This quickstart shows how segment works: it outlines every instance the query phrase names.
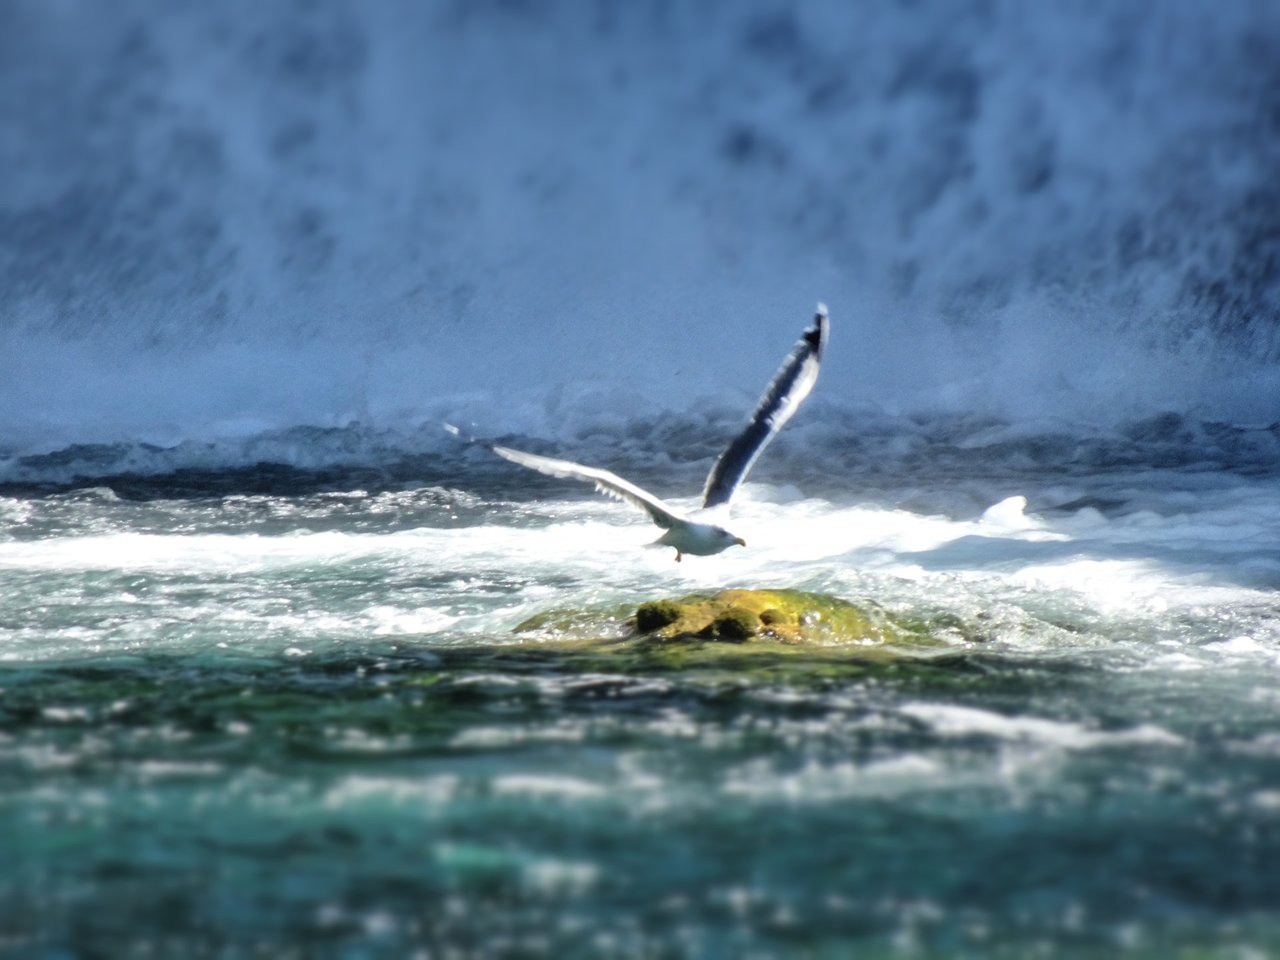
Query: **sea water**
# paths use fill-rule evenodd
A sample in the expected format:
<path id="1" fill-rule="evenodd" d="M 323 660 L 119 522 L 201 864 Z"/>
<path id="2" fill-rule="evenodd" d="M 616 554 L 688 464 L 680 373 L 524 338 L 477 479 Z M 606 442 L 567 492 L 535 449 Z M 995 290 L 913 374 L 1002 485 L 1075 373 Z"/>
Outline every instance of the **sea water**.
<path id="1" fill-rule="evenodd" d="M 441 453 L 442 482 L 265 471 L 139 480 L 1 500 L 0 766 L 5 947 L 18 954 L 404 955 L 423 945 L 465 955 L 935 955 L 1166 955 L 1177 948 L 1258 957 L 1280 948 L 1274 865 L 1280 853 L 1280 520 L 1275 431 L 1254 431 L 1252 459 L 1206 465 L 1204 445 L 1184 448 L 1182 462 L 1079 469 L 1081 442 L 1030 436 L 945 484 L 884 461 L 876 472 L 815 469 L 796 444 L 742 491 L 734 526 L 750 546 L 683 562 L 644 546 L 657 532 L 637 511 L 464 450 Z M 530 615 L 556 607 L 598 610 L 728 585 L 823 591 L 939 623 L 940 654 L 885 664 L 800 656 L 780 662 L 739 657 L 683 670 L 666 663 L 593 661 L 512 630 Z M 619 468 L 686 505 L 701 465 L 655 467 L 663 452 L 636 447 Z M 821 429 L 797 427 L 822 452 Z"/>

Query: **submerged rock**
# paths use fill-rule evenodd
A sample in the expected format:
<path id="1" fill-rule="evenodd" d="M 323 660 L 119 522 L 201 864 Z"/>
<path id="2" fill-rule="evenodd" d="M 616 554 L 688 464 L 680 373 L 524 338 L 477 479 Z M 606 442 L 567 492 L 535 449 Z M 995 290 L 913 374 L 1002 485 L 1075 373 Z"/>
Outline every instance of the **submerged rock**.
<path id="1" fill-rule="evenodd" d="M 821 648 L 868 653 L 874 650 L 923 653 L 955 648 L 928 624 L 893 615 L 873 602 L 853 603 L 830 595 L 785 589 L 729 589 L 716 592 L 650 600 L 634 608 L 622 606 L 595 610 L 553 609 L 528 618 L 515 628 L 516 634 L 538 634 L 544 640 L 596 645 L 620 643 L 629 648 L 690 649 L 710 645 L 731 645 L 738 649 L 808 649 Z"/>
<path id="2" fill-rule="evenodd" d="M 786 644 L 846 644 L 880 645 L 909 639 L 917 641 L 926 637 L 913 635 L 879 606 L 869 603 L 861 606 L 828 595 L 792 590 L 765 590 L 731 589 L 708 595 L 695 594 L 676 600 L 666 599 L 646 602 L 637 607 L 632 623 L 636 636 L 665 641 L 699 640 L 738 643 L 769 639 Z"/>

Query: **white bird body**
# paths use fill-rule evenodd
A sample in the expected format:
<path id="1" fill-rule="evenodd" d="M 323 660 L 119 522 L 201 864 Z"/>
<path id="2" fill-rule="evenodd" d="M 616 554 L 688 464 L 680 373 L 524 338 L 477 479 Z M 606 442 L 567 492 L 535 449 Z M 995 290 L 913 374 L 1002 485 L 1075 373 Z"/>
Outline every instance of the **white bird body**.
<path id="1" fill-rule="evenodd" d="M 690 518 L 676 518 L 676 522 L 652 544 L 675 547 L 677 562 L 685 554 L 700 556 L 709 556 L 717 554 L 734 545 L 746 546 L 745 540 L 733 534 L 718 524 L 703 522 Z"/>
<path id="2" fill-rule="evenodd" d="M 767 443 L 793 415 L 815 384 L 830 325 L 825 305 L 819 304 L 812 324 L 770 382 L 747 425 L 724 450 L 711 469 L 704 488 L 702 508 L 686 516 L 679 513 L 661 499 L 609 471 L 564 460 L 537 455 L 471 438 L 449 423 L 444 428 L 468 442 L 479 443 L 501 457 L 544 474 L 590 482 L 600 492 L 640 507 L 664 532 L 653 544 L 674 547 L 679 562 L 684 554 L 709 557 L 735 545 L 745 546 L 745 540 L 727 530 L 720 521 L 726 521 L 730 499 Z"/>

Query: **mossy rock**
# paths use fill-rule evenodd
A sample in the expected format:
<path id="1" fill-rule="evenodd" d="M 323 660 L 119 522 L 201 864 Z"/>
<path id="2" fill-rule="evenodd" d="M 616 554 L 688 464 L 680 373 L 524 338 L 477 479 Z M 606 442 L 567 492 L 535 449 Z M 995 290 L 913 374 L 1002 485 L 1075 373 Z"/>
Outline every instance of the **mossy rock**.
<path id="1" fill-rule="evenodd" d="M 637 638 L 670 642 L 707 641 L 746 643 L 762 640 L 793 644 L 846 645 L 881 645 L 927 641 L 929 636 L 902 624 L 873 602 L 859 605 L 827 595 L 793 590 L 762 590 L 732 589 L 710 594 L 693 594 L 677 600 L 665 599 L 641 603 L 631 621 Z"/>
<path id="2" fill-rule="evenodd" d="M 634 617 L 636 627 L 642 634 L 662 629 L 678 621 L 682 615 L 683 609 L 678 602 L 667 599 L 644 602 L 636 610 Z"/>
<path id="3" fill-rule="evenodd" d="M 815 680 L 907 662 L 936 664 L 963 660 L 954 629 L 933 630 L 929 621 L 892 614 L 870 600 L 855 604 L 829 595 L 792 590 L 735 589 L 647 601 L 639 605 L 551 609 L 525 619 L 514 630 L 525 642 L 497 648 L 504 657 L 519 658 L 533 654 L 555 657 L 567 668 L 608 672 L 694 671 L 732 680 Z"/>
<path id="4" fill-rule="evenodd" d="M 545 638 L 568 639 L 615 639 L 625 634 L 634 617 L 633 608 L 629 605 L 618 605 L 606 609 L 554 608 L 530 616 L 515 626 L 513 632 L 519 634 L 536 634 Z"/>

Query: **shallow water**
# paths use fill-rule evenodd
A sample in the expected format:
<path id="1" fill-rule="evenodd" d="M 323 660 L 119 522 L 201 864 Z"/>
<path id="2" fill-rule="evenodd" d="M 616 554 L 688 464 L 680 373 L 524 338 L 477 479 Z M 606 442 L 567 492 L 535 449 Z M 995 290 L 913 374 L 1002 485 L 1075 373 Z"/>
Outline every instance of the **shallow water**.
<path id="1" fill-rule="evenodd" d="M 1103 471 L 1022 469 L 1017 459 L 949 481 L 811 473 L 798 485 L 749 484 L 734 516 L 749 548 L 677 565 L 627 509 L 577 489 L 464 459 L 449 484 L 304 482 L 225 476 L 202 491 L 165 477 L 0 499 L 0 833 L 8 839 L 0 886 L 0 947 L 24 955 L 405 955 L 419 945 L 470 955 L 814 955 L 1165 956 L 1177 947 L 1237 957 L 1280 950 L 1274 863 L 1280 858 L 1280 500 L 1273 467 L 1125 466 Z M 723 585 L 818 589 L 944 624 L 942 656 L 875 663 L 831 647 L 780 656 L 737 649 L 681 667 L 668 658 L 614 657 L 511 633 L 524 617 L 554 606 L 600 608 Z M 704 463 L 669 476 L 636 476 L 674 494 Z"/>

